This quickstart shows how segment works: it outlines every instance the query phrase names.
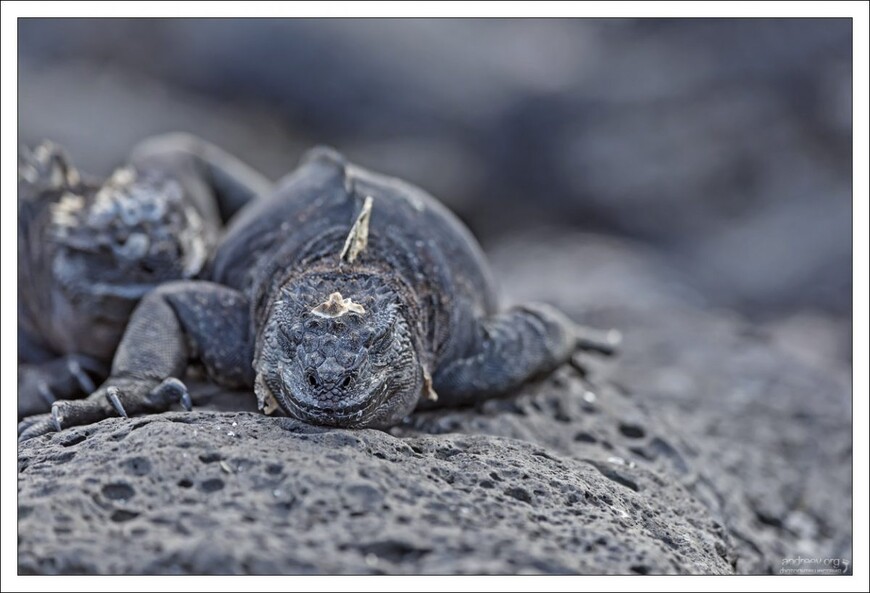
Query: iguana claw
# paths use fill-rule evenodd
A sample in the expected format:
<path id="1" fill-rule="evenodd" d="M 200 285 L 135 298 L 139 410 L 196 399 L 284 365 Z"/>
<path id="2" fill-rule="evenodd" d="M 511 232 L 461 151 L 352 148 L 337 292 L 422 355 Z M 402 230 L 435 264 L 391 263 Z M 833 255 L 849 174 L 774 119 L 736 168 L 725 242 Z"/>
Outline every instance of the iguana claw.
<path id="1" fill-rule="evenodd" d="M 18 426 L 18 441 L 22 442 L 48 433 L 57 431 L 56 423 L 50 414 L 39 414 L 27 418 L 21 421 Z"/>
<path id="2" fill-rule="evenodd" d="M 576 348 L 581 350 L 594 352 L 606 356 L 612 356 L 617 353 L 618 349 L 622 342 L 622 333 L 615 329 L 605 330 L 596 330 L 589 328 L 578 326 L 575 327 L 576 341 Z"/>
<path id="3" fill-rule="evenodd" d="M 192 402 L 187 388 L 183 382 L 173 377 L 166 379 L 151 391 L 150 398 L 156 403 L 164 405 L 174 403 L 178 403 L 187 411 L 192 411 Z"/>
<path id="4" fill-rule="evenodd" d="M 119 397 L 119 391 L 117 387 L 112 386 L 107 389 L 107 399 L 119 416 L 126 418 L 128 418 L 128 414 L 121 403 Z"/>
<path id="5" fill-rule="evenodd" d="M 56 431 L 62 431 L 62 425 L 63 415 L 61 414 L 59 406 L 55 405 L 52 406 L 51 415 L 51 421 Z"/>

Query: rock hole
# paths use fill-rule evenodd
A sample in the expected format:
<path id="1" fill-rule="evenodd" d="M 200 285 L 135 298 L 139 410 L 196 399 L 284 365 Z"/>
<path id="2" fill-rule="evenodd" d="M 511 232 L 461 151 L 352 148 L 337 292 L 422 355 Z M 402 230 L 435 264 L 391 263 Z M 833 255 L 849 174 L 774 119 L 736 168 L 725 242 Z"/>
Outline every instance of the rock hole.
<path id="1" fill-rule="evenodd" d="M 380 558 L 396 563 L 412 562 L 418 560 L 430 552 L 430 549 L 420 548 L 416 547 L 409 543 L 397 540 L 389 539 L 360 546 L 359 550 L 365 555 L 372 554 Z"/>
<path id="2" fill-rule="evenodd" d="M 592 435 L 587 432 L 580 432 L 576 433 L 573 439 L 576 442 L 592 443 L 596 443 L 597 439 Z"/>
<path id="3" fill-rule="evenodd" d="M 209 479 L 204 481 L 200 484 L 200 488 L 203 492 L 210 493 L 220 490 L 224 488 L 224 482 L 220 479 L 215 478 L 213 479 Z"/>
<path id="4" fill-rule="evenodd" d="M 649 568 L 644 565 L 634 565 L 629 568 L 633 573 L 641 575 L 649 575 Z"/>
<path id="5" fill-rule="evenodd" d="M 74 433 L 67 436 L 67 437 L 60 441 L 60 444 L 65 447 L 73 446 L 82 442 L 87 438 L 85 434 L 81 433 Z"/>
<path id="6" fill-rule="evenodd" d="M 784 527 L 783 523 L 781 519 L 763 511 L 755 510 L 755 514 L 758 521 L 765 525 L 780 529 Z"/>
<path id="7" fill-rule="evenodd" d="M 588 460 L 583 460 L 585 461 L 597 469 L 603 476 L 636 492 L 640 492 L 640 487 L 634 479 L 628 475 L 612 467 L 608 464 L 600 463 L 596 461 Z M 605 502 L 610 503 L 606 499 Z"/>
<path id="8" fill-rule="evenodd" d="M 211 463 L 219 461 L 223 458 L 220 453 L 216 451 L 211 451 L 211 452 L 200 454 L 199 457 L 200 461 L 204 463 Z"/>
<path id="9" fill-rule="evenodd" d="M 505 490 L 505 494 L 528 504 L 531 504 L 532 498 L 531 494 L 523 488 L 513 487 Z"/>
<path id="10" fill-rule="evenodd" d="M 67 451 L 51 457 L 52 461 L 58 464 L 64 463 L 68 462 L 73 459 L 76 453 L 75 451 Z"/>
<path id="11" fill-rule="evenodd" d="M 291 511 L 294 507 L 296 503 L 296 497 L 291 497 L 289 500 L 281 501 L 275 504 L 275 508 L 280 511 L 285 512 L 285 513 Z"/>
<path id="12" fill-rule="evenodd" d="M 649 444 L 649 448 L 656 455 L 661 455 L 667 458 L 674 466 L 676 470 L 682 474 L 689 473 L 689 467 L 684 457 L 671 445 L 666 441 L 656 436 Z"/>
<path id="13" fill-rule="evenodd" d="M 435 453 L 435 455 L 438 459 L 445 460 L 449 459 L 461 453 L 461 450 L 453 448 L 444 448 L 438 449 Z"/>
<path id="14" fill-rule="evenodd" d="M 123 509 L 117 509 L 111 514 L 110 519 L 114 522 L 125 522 L 133 519 L 139 516 L 139 513 Z"/>
<path id="15" fill-rule="evenodd" d="M 653 461 L 656 457 L 648 451 L 642 447 L 629 447 L 629 451 L 630 451 L 637 456 L 645 460 L 649 461 Z"/>
<path id="16" fill-rule="evenodd" d="M 266 468 L 266 472 L 271 475 L 276 475 L 280 473 L 283 469 L 283 465 L 279 463 L 270 463 Z"/>
<path id="17" fill-rule="evenodd" d="M 123 464 L 128 473 L 137 476 L 143 476 L 149 474 L 151 470 L 151 464 L 149 460 L 143 457 L 136 457 L 125 460 Z"/>
<path id="18" fill-rule="evenodd" d="M 131 498 L 135 495 L 135 489 L 126 483 L 117 482 L 104 485 L 101 491 L 104 497 L 111 500 L 127 500 Z"/>
<path id="19" fill-rule="evenodd" d="M 645 434 L 645 431 L 641 425 L 630 423 L 620 423 L 619 430 L 622 434 L 628 438 L 637 439 L 644 438 Z"/>
<path id="20" fill-rule="evenodd" d="M 182 478 L 177 484 L 179 487 L 184 488 L 190 488 L 193 486 L 193 482 L 189 479 L 187 478 Z"/>

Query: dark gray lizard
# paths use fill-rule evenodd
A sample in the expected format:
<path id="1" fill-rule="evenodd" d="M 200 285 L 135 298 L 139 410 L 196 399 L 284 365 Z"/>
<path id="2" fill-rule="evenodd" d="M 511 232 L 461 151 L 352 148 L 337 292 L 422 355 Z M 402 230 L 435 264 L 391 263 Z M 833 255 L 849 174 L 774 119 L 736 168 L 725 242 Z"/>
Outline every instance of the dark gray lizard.
<path id="1" fill-rule="evenodd" d="M 539 303 L 499 310 L 491 276 L 482 251 L 468 229 L 438 201 L 413 185 L 356 167 L 332 149 L 311 150 L 296 170 L 279 182 L 274 192 L 261 196 L 238 213 L 218 247 L 207 280 L 167 282 L 148 294 L 136 309 L 114 359 L 110 378 L 87 400 L 55 402 L 51 414 L 24 437 L 120 415 L 164 411 L 188 394 L 181 380 L 190 361 L 202 364 L 211 380 L 229 387 L 253 387 L 261 410 L 269 414 L 277 409 L 309 423 L 345 427 L 388 427 L 405 419 L 418 405 L 458 405 L 509 392 L 532 377 L 551 371 L 582 348 L 610 353 L 614 335 L 592 340 L 556 309 Z"/>
<path id="2" fill-rule="evenodd" d="M 149 290 L 165 280 L 197 278 L 217 244 L 224 222 L 255 194 L 267 191 L 272 185 L 263 177 L 215 147 L 193 137 L 175 134 L 149 139 L 135 148 L 128 163 L 104 181 L 85 177 L 74 167 L 63 149 L 48 141 L 29 151 L 25 149 L 19 158 L 18 273 L 19 418 L 48 411 L 55 400 L 87 395 L 108 376 L 108 368 L 136 302 Z"/>

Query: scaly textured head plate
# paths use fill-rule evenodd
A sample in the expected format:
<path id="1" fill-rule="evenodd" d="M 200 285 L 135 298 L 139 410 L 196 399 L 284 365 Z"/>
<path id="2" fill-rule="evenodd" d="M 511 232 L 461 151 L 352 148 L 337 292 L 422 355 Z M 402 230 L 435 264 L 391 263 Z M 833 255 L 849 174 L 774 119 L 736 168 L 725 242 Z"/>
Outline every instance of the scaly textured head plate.
<path id="1" fill-rule="evenodd" d="M 363 306 L 355 302 L 350 298 L 344 299 L 340 292 L 332 292 L 327 300 L 311 310 L 311 314 L 325 318 L 337 318 L 348 314 L 365 315 L 365 310 Z"/>
<path id="2" fill-rule="evenodd" d="M 405 308 L 398 293 L 380 276 L 358 272 L 318 272 L 291 279 L 281 289 L 261 329 L 254 364 L 256 373 L 255 390 L 263 409 L 271 408 L 274 400 L 287 414 L 311 423 L 349 427 L 386 427 L 398 422 L 413 410 L 424 388 L 424 376 L 409 325 L 403 314 Z"/>

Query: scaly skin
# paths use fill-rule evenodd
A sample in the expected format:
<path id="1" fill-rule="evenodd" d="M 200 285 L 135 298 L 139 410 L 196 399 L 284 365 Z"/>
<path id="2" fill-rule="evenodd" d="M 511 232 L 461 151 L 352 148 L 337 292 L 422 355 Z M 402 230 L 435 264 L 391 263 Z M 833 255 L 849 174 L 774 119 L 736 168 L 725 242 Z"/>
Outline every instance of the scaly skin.
<path id="1" fill-rule="evenodd" d="M 107 376 L 111 360 L 135 305 L 145 293 L 164 281 L 197 278 L 216 247 L 223 221 L 257 192 L 267 192 L 271 186 L 265 179 L 201 140 L 175 136 L 150 139 L 135 149 L 127 166 L 118 169 L 104 182 L 80 175 L 61 148 L 47 141 L 22 154 L 19 161 L 19 241 L 18 245 L 19 361 L 19 417 L 48 411 L 55 400 L 87 395 Z M 212 180 L 211 169 L 229 170 L 235 177 Z"/>
<path id="2" fill-rule="evenodd" d="M 56 402 L 52 417 L 25 431 L 24 438 L 111 416 L 163 410 L 186 394 L 181 378 L 190 359 L 198 360 L 212 380 L 225 385 L 254 387 L 262 411 L 279 410 L 310 423 L 347 427 L 388 427 L 400 421 L 420 405 L 458 405 L 509 392 L 530 378 L 551 371 L 581 349 L 611 352 L 613 343 L 589 339 L 566 317 L 547 305 L 531 304 L 500 311 L 484 255 L 471 234 L 444 206 L 418 188 L 350 164 L 337 152 L 321 148 L 309 153 L 298 169 L 279 182 L 274 192 L 249 204 L 236 216 L 217 249 L 207 281 L 169 282 L 149 293 L 134 314 L 115 357 L 110 378 L 85 402 Z"/>

